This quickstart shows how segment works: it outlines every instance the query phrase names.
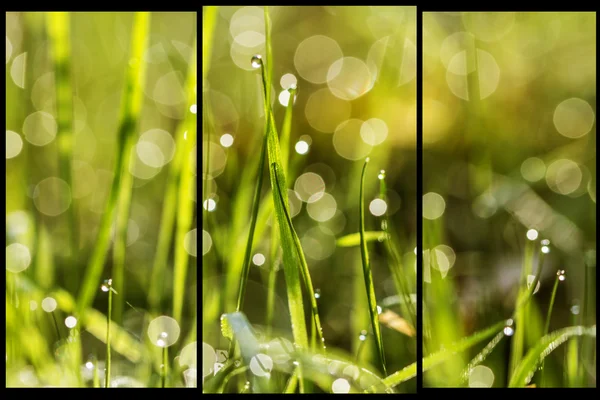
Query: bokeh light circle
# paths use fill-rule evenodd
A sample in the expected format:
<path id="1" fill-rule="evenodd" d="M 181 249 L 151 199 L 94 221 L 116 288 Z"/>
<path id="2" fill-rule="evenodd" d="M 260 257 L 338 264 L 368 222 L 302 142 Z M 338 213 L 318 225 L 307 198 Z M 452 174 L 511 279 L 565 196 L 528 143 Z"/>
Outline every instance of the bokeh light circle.
<path id="1" fill-rule="evenodd" d="M 430 220 L 434 220 L 442 216 L 445 210 L 446 205 L 443 197 L 437 193 L 433 192 L 430 192 L 423 195 L 423 217 Z"/>
<path id="2" fill-rule="evenodd" d="M 33 192 L 33 200 L 36 207 L 43 214 L 50 216 L 56 216 L 61 214 L 67 210 L 71 203 L 71 191 L 69 185 L 62 179 L 55 177 L 50 177 L 39 182 L 36 186 Z"/>
<path id="3" fill-rule="evenodd" d="M 31 255 L 28 247 L 22 244 L 18 243 L 12 243 L 6 247 L 6 269 L 11 272 L 16 273 L 22 272 L 28 268 L 31 262 Z"/>
<path id="4" fill-rule="evenodd" d="M 554 124 L 558 132 L 562 135 L 569 138 L 578 138 L 583 136 L 590 132 L 594 124 L 595 118 L 594 112 L 590 104 L 584 100 L 577 98 L 570 98 L 560 103 L 556 108 L 554 112 L 553 119 Z"/>
<path id="5" fill-rule="evenodd" d="M 343 57 L 342 51 L 337 42 L 333 39 L 323 35 L 314 35 L 302 41 L 297 48 L 294 57 L 294 65 L 300 76 L 304 79 L 314 84 L 322 84 L 335 77 L 334 70 L 330 75 L 329 71 L 332 64 Z"/>
<path id="6" fill-rule="evenodd" d="M 151 321 L 148 326 L 147 332 L 150 339 L 151 343 L 159 347 L 168 347 L 174 344 L 178 340 L 180 333 L 180 327 L 176 320 L 167 316 L 159 316 Z"/>
<path id="7" fill-rule="evenodd" d="M 43 111 L 38 111 L 27 116 L 23 124 L 23 133 L 27 141 L 32 144 L 38 146 L 43 146 L 48 144 L 53 141 L 56 136 L 58 127 L 56 121 L 52 115 Z"/>
<path id="8" fill-rule="evenodd" d="M 359 160 L 365 158 L 370 153 L 372 146 L 364 142 L 361 137 L 361 129 L 363 125 L 363 121 L 358 119 L 350 119 L 340 124 L 336 129 L 333 136 L 333 145 L 338 155 L 346 159 L 353 161 Z"/>

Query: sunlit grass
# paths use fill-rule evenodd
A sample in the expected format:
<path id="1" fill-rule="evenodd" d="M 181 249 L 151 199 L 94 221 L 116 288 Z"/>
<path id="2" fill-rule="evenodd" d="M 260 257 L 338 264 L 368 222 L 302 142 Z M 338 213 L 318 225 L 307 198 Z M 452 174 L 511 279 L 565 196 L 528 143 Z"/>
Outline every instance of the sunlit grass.
<path id="1" fill-rule="evenodd" d="M 196 387 L 196 345 L 195 273 L 185 274 L 197 253 L 195 233 L 196 125 L 196 80 L 195 13 L 7 13 L 7 37 L 18 51 L 30 54 L 18 59 L 15 68 L 22 68 L 23 76 L 7 74 L 7 128 L 24 136 L 21 149 L 7 158 L 7 180 L 23 180 L 7 193 L 7 255 L 6 326 L 6 387 Z M 161 126 L 166 142 L 173 131 L 179 159 L 176 163 L 167 145 L 139 147 L 144 132 Z M 152 250 L 156 239 L 163 255 L 158 301 L 147 301 L 151 290 Z M 140 176 L 139 169 L 145 158 L 151 164 L 157 157 L 166 171 L 168 161 L 176 175 L 166 185 L 174 200 L 165 195 L 159 167 L 143 164 L 146 170 L 154 168 L 153 175 Z M 190 71 L 180 88 L 160 86 L 166 76 L 178 74 L 180 69 Z M 160 214 L 152 215 L 165 202 L 165 208 L 178 210 L 176 222 L 160 224 Z M 181 89 L 184 99 L 165 106 L 161 101 Z M 42 125 L 26 125 L 30 115 L 43 115 Z M 56 137 L 41 138 L 39 134 L 56 124 Z M 16 59 L 7 53 L 7 69 Z M 155 323 L 170 314 L 169 324 Z M 102 29 L 100 37 L 93 29 Z"/>
<path id="2" fill-rule="evenodd" d="M 296 7 L 219 7 L 216 32 L 205 32 L 203 41 L 211 40 L 203 64 L 208 67 L 203 114 L 204 124 L 203 227 L 207 245 L 203 254 L 203 392 L 208 393 L 319 393 L 411 392 L 415 385 L 402 385 L 393 389 L 384 383 L 385 374 L 413 363 L 415 336 L 413 321 L 414 273 L 410 268 L 404 277 L 408 282 L 403 293 L 388 275 L 402 273 L 400 257 L 409 265 L 415 259 L 405 255 L 414 239 L 402 220 L 367 208 L 375 196 L 387 207 L 395 206 L 390 215 L 398 212 L 397 197 L 388 199 L 386 190 L 377 187 L 382 183 L 370 173 L 360 179 L 364 157 L 357 161 L 344 156 L 345 149 L 336 149 L 336 154 L 319 154 L 331 135 L 313 136 L 305 127 L 310 116 L 303 113 L 302 104 L 314 88 L 282 67 L 296 60 L 283 50 L 279 30 L 272 30 L 281 20 L 281 13 L 293 11 Z M 237 101 L 226 110 L 241 110 L 251 105 L 242 125 L 223 123 L 225 111 L 219 102 L 227 97 L 217 91 L 229 81 L 235 81 Z M 234 21 L 245 13 L 253 16 L 247 20 L 256 34 L 240 35 L 232 45 L 232 53 L 223 54 L 226 42 L 219 36 L 226 26 L 223 19 Z M 253 38 L 262 40 L 264 31 L 264 45 L 243 59 L 234 53 L 235 46 Z M 387 81 L 398 78 L 386 72 L 373 90 L 375 101 L 384 101 L 392 92 Z M 393 150 L 382 147 L 373 150 L 372 164 L 380 168 L 388 164 Z M 364 274 L 359 247 L 361 233 L 373 256 Z M 206 7 L 204 11 L 205 28 L 212 29 L 216 10 Z M 398 196 L 397 171 L 393 171 L 392 196 Z M 326 235 L 326 243 L 312 239 L 308 232 Z M 342 336 L 339 331 L 340 315 L 347 315 Z M 319 207 L 320 201 L 332 208 L 324 214 Z M 380 243 L 385 240 L 393 242 L 393 252 Z M 322 162 L 311 165 L 309 159 L 316 155 Z M 318 164 L 325 172 L 309 170 Z M 318 259 L 325 248 L 329 257 Z M 269 188 L 265 187 L 264 179 L 268 172 Z M 404 211 L 409 215 L 412 206 L 410 202 Z M 390 142 L 396 143 L 390 131 Z M 230 70 L 233 61 L 237 69 Z M 325 118 L 329 110 L 322 109 Z"/>

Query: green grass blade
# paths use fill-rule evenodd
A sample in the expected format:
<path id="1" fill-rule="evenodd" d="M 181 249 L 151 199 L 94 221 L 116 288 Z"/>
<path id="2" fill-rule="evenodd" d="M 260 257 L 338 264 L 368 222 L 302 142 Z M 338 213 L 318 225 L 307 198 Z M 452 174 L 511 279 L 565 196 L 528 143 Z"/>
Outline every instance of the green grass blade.
<path id="1" fill-rule="evenodd" d="M 276 220 L 279 227 L 283 251 L 283 259 L 284 271 L 287 288 L 293 336 L 297 345 L 304 349 L 308 348 L 308 338 L 304 316 L 304 309 L 301 288 L 296 259 L 295 248 L 293 236 L 286 218 L 287 211 L 289 207 L 285 182 L 285 177 L 281 165 L 280 149 L 273 114 L 270 105 L 270 81 L 269 68 L 266 68 L 263 61 L 261 68 L 264 92 L 264 104 L 267 129 L 267 151 L 270 166 L 269 170 Z M 273 63 L 269 44 L 270 36 L 270 20 L 267 7 L 265 7 L 265 30 L 267 46 L 267 63 Z"/>
<path id="2" fill-rule="evenodd" d="M 122 100 L 117 143 L 121 150 L 117 155 L 115 174 L 111 188 L 109 198 L 105 208 L 95 246 L 81 286 L 77 304 L 80 314 L 86 312 L 93 302 L 97 292 L 104 264 L 110 244 L 112 223 L 116 210 L 116 205 L 121 185 L 123 167 L 126 156 L 133 149 L 125 147 L 126 143 L 133 143 L 127 139 L 135 132 L 135 125 L 140 113 L 143 101 L 143 91 L 142 87 L 145 80 L 145 72 L 144 53 L 147 47 L 148 36 L 150 25 L 150 14 L 146 12 L 137 12 L 134 16 L 130 58 L 139 61 L 135 63 L 129 63 Z"/>
<path id="3" fill-rule="evenodd" d="M 548 308 L 543 334 L 544 336 L 548 334 L 554 304 L 557 291 L 561 276 L 561 270 L 559 270 L 555 279 L 555 282 L 553 287 L 551 296 Z M 540 386 L 544 387 L 544 361 L 542 361 L 541 369 L 542 369 L 540 381 Z"/>
<path id="4" fill-rule="evenodd" d="M 427 356 L 423 358 L 423 372 L 424 372 L 450 359 L 457 353 L 463 352 L 483 341 L 497 334 L 504 329 L 506 321 L 501 321 L 487 328 L 457 342 L 445 349 Z M 386 385 L 393 387 L 412 378 L 416 377 L 417 371 L 417 365 L 416 362 L 395 373 L 390 375 L 383 380 Z"/>
<path id="5" fill-rule="evenodd" d="M 116 209 L 116 220 L 113 250 L 112 278 L 114 282 L 115 290 L 122 295 L 114 302 L 113 317 L 117 323 L 121 323 L 124 304 L 125 257 L 127 245 L 127 230 L 128 226 L 132 194 L 133 176 L 129 170 L 133 152 L 129 151 L 128 153 L 124 154 L 122 168 L 120 173 L 122 178 L 119 190 Z M 132 149 L 135 145 L 135 135 L 130 135 L 127 139 L 126 147 Z"/>
<path id="6" fill-rule="evenodd" d="M 204 88 L 206 79 L 210 68 L 210 63 L 212 55 L 212 51 L 213 37 L 218 16 L 218 6 L 205 6 L 203 12 L 203 40 L 202 44 L 203 52 L 202 58 L 203 62 L 202 70 L 203 82 L 203 88 Z"/>
<path id="7" fill-rule="evenodd" d="M 359 205 L 359 226 L 363 271 L 368 300 L 372 326 L 378 349 L 380 361 L 382 366 L 383 371 L 387 376 L 383 344 L 379 322 L 375 292 L 368 253 L 367 244 L 364 238 L 365 237 L 364 216 L 364 180 L 369 158 L 367 157 L 362 170 L 361 179 Z"/>
<path id="8" fill-rule="evenodd" d="M 55 69 L 57 124 L 57 138 L 59 157 L 59 168 L 61 177 L 72 188 L 72 177 L 71 162 L 73 143 L 73 91 L 71 79 L 71 69 L 70 14 L 66 12 L 49 12 L 48 17 L 48 34 L 52 48 L 52 53 Z M 77 226 L 75 212 L 75 208 L 72 204 L 67 213 L 68 225 L 67 233 L 70 246 L 70 252 L 67 258 L 72 262 L 77 262 L 76 251 Z"/>
<path id="9" fill-rule="evenodd" d="M 267 308 L 266 323 L 269 335 L 272 324 L 275 294 L 275 289 L 278 267 L 277 253 L 279 248 L 279 238 L 276 226 L 272 223 L 271 232 L 271 241 L 269 263 L 269 273 L 267 291 Z M 282 165 L 285 175 L 289 176 L 288 170 L 289 158 L 289 145 L 292 122 L 293 108 L 295 92 L 295 87 L 290 92 L 290 99 L 286 108 L 281 134 L 281 153 Z"/>
<path id="10" fill-rule="evenodd" d="M 192 226 L 194 214 L 194 202 L 190 195 L 194 189 L 196 180 L 195 173 L 196 162 L 195 157 L 196 138 L 197 136 L 196 115 L 188 109 L 192 104 L 196 104 L 196 93 L 194 89 L 197 85 L 196 62 L 196 45 L 194 41 L 193 52 L 188 71 L 187 88 L 187 108 L 183 124 L 185 126 L 184 139 L 181 143 L 183 148 L 179 185 L 176 226 L 173 286 L 173 318 L 181 322 L 188 263 L 190 256 L 184 245 L 185 238 Z"/>
<path id="11" fill-rule="evenodd" d="M 584 336 L 596 338 L 596 324 L 591 327 L 577 326 L 573 326 L 561 329 L 544 336 L 526 355 L 519 364 L 512 375 L 509 383 L 509 387 L 522 387 L 528 384 L 531 380 L 540 363 L 554 350 L 569 339 L 573 337 Z"/>
<path id="12" fill-rule="evenodd" d="M 402 272 L 401 267 L 400 259 L 393 244 L 394 242 L 392 239 L 391 228 L 386 207 L 386 210 L 382 216 L 381 223 L 385 239 L 385 246 L 391 261 L 389 264 L 391 274 L 397 291 L 404 299 L 402 308 L 410 320 L 413 330 L 416 326 L 416 311 L 414 306 L 410 300 L 410 295 L 408 282 Z M 380 197 L 388 204 L 387 193 L 387 189 L 385 181 L 385 171 L 381 170 L 379 175 L 380 187 Z"/>
<path id="13" fill-rule="evenodd" d="M 105 384 L 106 388 L 110 387 L 111 367 L 111 330 L 112 308 L 113 289 L 109 283 L 108 298 L 108 310 L 107 321 L 106 344 L 106 361 Z"/>
<path id="14" fill-rule="evenodd" d="M 341 237 L 336 240 L 337 247 L 353 247 L 360 246 L 361 240 L 361 235 L 359 231 L 355 233 L 349 234 Z M 365 242 L 379 241 L 381 242 L 386 240 L 386 235 L 384 231 L 364 231 L 364 238 Z"/>
<path id="15" fill-rule="evenodd" d="M 283 209 L 290 233 L 295 246 L 296 254 L 300 262 L 300 272 L 308 292 L 311 304 L 311 309 L 316 336 L 316 338 L 322 348 L 325 349 L 323 333 L 318 311 L 318 307 L 313 286 L 308 267 L 301 245 L 300 241 L 296 233 L 292 223 L 288 208 L 284 206 Z M 278 179 L 278 175 L 276 172 L 274 175 L 277 182 L 277 186 L 276 190 L 282 205 L 285 205 L 286 200 L 283 196 Z M 276 170 L 278 169 L 277 164 L 273 162 L 272 168 Z"/>
<path id="16" fill-rule="evenodd" d="M 257 175 L 257 181 L 254 195 L 252 212 L 251 215 L 250 228 L 245 249 L 242 271 L 239 287 L 237 300 L 236 311 L 241 311 L 242 309 L 248 276 L 250 267 L 250 262 L 254 237 L 256 225 L 258 217 L 260 199 L 263 183 L 263 168 L 266 156 L 266 152 L 268 133 L 268 128 L 269 124 L 267 123 L 259 160 Z"/>
<path id="17" fill-rule="evenodd" d="M 474 368 L 485 360 L 487 357 L 495 348 L 500 342 L 505 335 L 503 331 L 501 331 L 486 345 L 482 351 L 477 354 L 469 363 L 465 369 L 462 374 L 462 381 L 464 382 L 468 380 L 471 373 Z"/>

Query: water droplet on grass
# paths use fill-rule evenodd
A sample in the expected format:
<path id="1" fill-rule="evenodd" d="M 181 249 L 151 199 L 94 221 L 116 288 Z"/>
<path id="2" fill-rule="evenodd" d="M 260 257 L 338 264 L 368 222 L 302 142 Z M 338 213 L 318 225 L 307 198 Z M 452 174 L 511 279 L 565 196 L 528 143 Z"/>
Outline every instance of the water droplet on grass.
<path id="1" fill-rule="evenodd" d="M 563 270 L 559 270 L 558 269 L 557 274 L 559 281 L 565 281 L 566 279 L 565 271 Z"/>
<path id="2" fill-rule="evenodd" d="M 320 293 L 320 289 L 317 288 L 315 291 L 314 297 L 317 299 L 319 299 L 321 295 Z"/>
<path id="3" fill-rule="evenodd" d="M 514 322 L 512 319 L 508 319 L 506 322 L 506 324 L 503 331 L 506 336 L 511 336 L 513 335 L 515 331 L 514 326 Z"/>
<path id="4" fill-rule="evenodd" d="M 361 341 L 365 341 L 367 338 L 367 334 L 369 333 L 365 330 L 362 330 L 360 333 L 359 338 Z"/>
<path id="5" fill-rule="evenodd" d="M 251 64 L 253 68 L 260 68 L 262 65 L 262 57 L 259 55 L 254 55 L 251 60 Z"/>

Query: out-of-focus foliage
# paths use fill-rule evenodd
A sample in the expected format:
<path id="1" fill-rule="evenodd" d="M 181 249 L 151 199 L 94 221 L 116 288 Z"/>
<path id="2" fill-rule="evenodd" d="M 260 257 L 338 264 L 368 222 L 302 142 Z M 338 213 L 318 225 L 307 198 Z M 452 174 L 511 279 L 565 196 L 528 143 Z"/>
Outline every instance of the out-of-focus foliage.
<path id="1" fill-rule="evenodd" d="M 506 337 L 473 374 L 469 386 L 506 386 L 519 358 L 542 337 L 549 301 L 558 270 L 564 270 L 566 279 L 560 280 L 550 322 L 550 332 L 571 325 L 595 325 L 596 217 L 596 19 L 595 13 L 425 13 L 423 20 L 423 101 L 424 113 L 423 202 L 425 355 L 511 315 L 516 306 L 516 297 L 525 280 L 530 283 L 538 267 L 538 258 L 545 255 L 539 290 L 526 312 L 529 317 L 517 321 L 513 338 Z M 544 382 L 540 384 L 540 372 L 534 378 L 538 386 L 595 386 L 595 339 L 583 338 L 557 349 L 544 363 Z M 425 384 L 432 386 L 458 385 L 461 371 L 482 346 L 425 375 Z M 523 348 L 507 350 L 522 342 Z"/>
<path id="2" fill-rule="evenodd" d="M 126 163 L 122 173 L 133 177 L 130 193 L 126 185 L 119 189 L 119 215 L 125 215 L 124 275 L 114 286 L 120 289 L 113 297 L 111 386 L 158 386 L 162 355 L 155 338 L 147 332 L 150 321 L 162 314 L 173 315 L 173 255 L 178 247 L 186 248 L 189 272 L 184 291 L 184 314 L 176 323 L 181 334 L 169 340 L 168 386 L 195 386 L 189 371 L 197 367 L 190 359 L 190 348 L 182 353 L 182 349 L 196 341 L 196 216 L 190 217 L 191 230 L 184 241 L 171 240 L 161 283 L 162 301 L 153 306 L 148 302 L 151 275 L 161 223 L 167 181 L 177 149 L 183 145 L 176 137 L 177 130 L 191 111 L 189 99 L 195 98 L 195 87 L 186 87 L 189 68 L 195 71 L 196 13 L 150 13 L 150 26 L 132 40 L 135 13 L 87 12 L 66 13 L 10 12 L 6 14 L 6 145 L 7 321 L 7 386 L 92 386 L 95 379 L 103 385 L 106 332 L 107 293 L 101 290 L 102 281 L 114 276 L 113 262 L 114 226 L 100 281 L 92 282 L 97 292 L 91 309 L 81 310 L 78 301 L 106 207 L 119 156 L 131 157 L 131 163 Z M 119 122 L 128 136 L 130 131 L 134 141 L 131 154 L 124 155 Z M 133 93 L 132 108 L 122 105 L 126 86 Z M 143 51 L 141 59 L 131 55 L 132 42 Z M 134 81 L 142 86 L 141 98 L 136 98 Z M 195 189 L 184 197 L 195 202 Z M 146 69 L 145 76 L 130 73 L 141 70 Z M 183 157 L 188 161 L 192 154 L 188 149 Z"/>

